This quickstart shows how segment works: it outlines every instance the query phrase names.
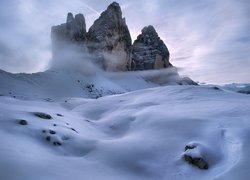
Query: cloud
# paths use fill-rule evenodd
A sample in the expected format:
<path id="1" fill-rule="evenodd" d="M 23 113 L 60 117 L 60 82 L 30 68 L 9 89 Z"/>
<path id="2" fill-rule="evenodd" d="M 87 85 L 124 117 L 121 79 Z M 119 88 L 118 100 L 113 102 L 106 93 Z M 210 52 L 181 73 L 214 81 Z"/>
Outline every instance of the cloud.
<path id="1" fill-rule="evenodd" d="M 241 82 L 249 82 L 250 80 L 249 72 L 246 67 L 250 65 L 250 61 L 249 57 L 250 53 L 249 48 L 250 43 L 249 38 L 249 4 L 247 1 L 233 1 L 235 0 L 219 1 L 212 0 L 210 1 L 201 1 L 197 2 L 188 1 L 177 3 L 176 2 L 174 10 L 169 10 L 165 17 L 160 22 L 162 23 L 156 26 L 161 35 L 169 47 L 173 64 L 181 68 L 183 73 L 190 76 L 196 80 L 209 82 L 224 83 L 236 81 Z"/>
<path id="2" fill-rule="evenodd" d="M 143 27 L 150 24 L 154 25 L 156 29 L 170 50 L 172 63 L 181 69 L 180 73 L 191 76 L 194 80 L 212 82 L 223 82 L 238 81 L 236 82 L 250 81 L 250 76 L 248 68 L 250 64 L 250 36 L 249 32 L 250 24 L 250 4 L 248 0 L 206 0 L 202 1 L 190 0 L 189 1 L 183 0 L 178 1 L 174 0 L 156 0 L 152 1 L 140 0 L 136 1 L 128 0 L 118 0 L 123 10 L 123 15 L 126 19 L 133 39 L 135 39 Z M 104 0 L 100 2 L 99 0 L 74 0 L 70 1 L 66 0 L 45 0 L 41 1 L 37 0 L 1 0 L 0 3 L 0 68 L 12 72 L 35 72 L 47 69 L 51 58 L 50 27 L 65 22 L 67 12 L 78 13 L 83 13 L 86 19 L 87 27 L 91 26 L 93 22 L 99 15 L 113 0 Z"/>

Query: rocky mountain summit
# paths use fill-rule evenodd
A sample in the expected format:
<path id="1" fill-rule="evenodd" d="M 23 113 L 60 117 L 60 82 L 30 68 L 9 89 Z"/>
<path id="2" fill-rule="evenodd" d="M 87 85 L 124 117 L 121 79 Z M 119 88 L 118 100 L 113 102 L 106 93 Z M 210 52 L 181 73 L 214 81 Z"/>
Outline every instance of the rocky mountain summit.
<path id="1" fill-rule="evenodd" d="M 71 43 L 77 46 L 83 52 L 90 53 L 93 57 L 93 61 L 105 70 L 108 71 L 120 71 L 160 69 L 170 67 L 172 66 L 169 60 L 169 52 L 163 41 L 161 40 L 153 26 L 144 27 L 141 34 L 137 38 L 133 44 L 125 18 L 122 17 L 122 13 L 120 5 L 114 2 L 108 6 L 108 7 L 100 16 L 89 29 L 87 33 L 85 19 L 83 14 L 78 14 L 74 17 L 72 13 L 68 13 L 66 23 L 56 26 L 52 26 L 51 33 L 53 48 L 53 57 L 57 56 L 63 49 L 68 48 L 64 45 Z"/>
<path id="2" fill-rule="evenodd" d="M 77 44 L 77 46 L 81 47 L 85 46 L 86 36 L 87 36 L 85 19 L 83 15 L 84 14 L 78 14 L 74 17 L 72 13 L 68 13 L 66 23 L 57 26 L 53 26 L 51 29 L 52 49 L 54 58 L 58 57 L 56 56 L 61 56 L 62 52 L 68 49 L 70 44 Z"/>
<path id="3" fill-rule="evenodd" d="M 122 12 L 120 7 L 118 3 L 114 2 L 108 6 L 107 10 L 103 12 L 90 28 L 87 34 L 88 48 L 91 53 L 95 53 L 104 60 L 103 67 L 105 70 L 116 71 L 125 71 L 127 67 L 126 66 L 130 59 L 130 51 L 132 42 L 129 30 L 126 24 L 125 18 L 122 18 Z"/>
<path id="4" fill-rule="evenodd" d="M 72 13 L 68 13 L 66 23 L 57 26 L 53 26 L 51 32 L 52 37 L 52 41 L 55 40 L 73 41 L 80 42 L 84 42 L 86 39 L 86 26 L 85 19 L 83 15 L 84 14 L 78 14 L 74 17 Z"/>
<path id="5" fill-rule="evenodd" d="M 153 26 L 149 25 L 151 26 L 143 27 L 142 32 L 137 38 L 133 44 L 132 49 L 132 60 L 131 69 L 134 70 L 160 69 L 164 67 L 164 68 L 172 66 L 169 61 L 169 52 L 166 46 L 162 40 L 161 40 Z"/>

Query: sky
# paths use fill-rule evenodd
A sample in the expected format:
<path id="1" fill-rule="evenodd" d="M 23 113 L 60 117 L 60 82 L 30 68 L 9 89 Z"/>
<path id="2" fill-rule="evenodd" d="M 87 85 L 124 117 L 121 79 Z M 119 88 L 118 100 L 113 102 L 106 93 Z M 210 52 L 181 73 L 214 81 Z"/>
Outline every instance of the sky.
<path id="1" fill-rule="evenodd" d="M 133 40 L 139 35 L 143 27 L 149 25 L 153 25 L 161 38 L 167 46 L 170 52 L 170 62 L 178 68 L 180 74 L 191 77 L 195 81 L 210 83 L 250 82 L 250 0 L 201 0 L 203 1 L 192 0 L 117 0 L 121 7 Z M 87 27 L 88 29 L 113 0 L 107 0 L 35 0 L 0 0 L 0 68 L 6 71 L 15 73 L 22 72 L 30 73 L 47 70 L 51 60 L 51 49 L 50 30 L 51 26 L 65 23 L 67 12 L 78 13 L 83 13 L 86 20 Z"/>

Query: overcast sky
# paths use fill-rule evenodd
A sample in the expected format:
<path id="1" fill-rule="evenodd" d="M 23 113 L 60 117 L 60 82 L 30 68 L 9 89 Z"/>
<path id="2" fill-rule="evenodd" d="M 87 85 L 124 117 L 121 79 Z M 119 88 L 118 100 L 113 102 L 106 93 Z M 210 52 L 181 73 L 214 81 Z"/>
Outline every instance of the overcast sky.
<path id="1" fill-rule="evenodd" d="M 116 0 L 120 4 L 130 30 L 131 35 L 134 40 L 144 26 L 153 25 L 169 49 L 171 63 L 179 68 L 180 74 L 189 76 L 196 81 L 212 83 L 250 82 L 250 1 L 248 0 L 150 0 Z M 93 22 L 100 14 L 113 1 L 107 0 L 19 0 L 0 0 L 0 68 L 10 72 L 34 72 L 47 70 L 51 55 L 50 27 L 65 22 L 66 16 L 69 11 L 73 13 L 83 13 L 86 19 L 87 29 L 91 26 Z"/>

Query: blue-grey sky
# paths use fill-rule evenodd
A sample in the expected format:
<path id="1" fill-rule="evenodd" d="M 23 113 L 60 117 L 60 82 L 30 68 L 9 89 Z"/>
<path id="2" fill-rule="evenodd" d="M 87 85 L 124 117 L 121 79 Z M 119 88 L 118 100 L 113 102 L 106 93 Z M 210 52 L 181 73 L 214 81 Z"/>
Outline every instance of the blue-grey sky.
<path id="1" fill-rule="evenodd" d="M 163 39 L 170 51 L 170 60 L 172 64 L 178 67 L 181 75 L 186 75 L 197 81 L 212 83 L 250 82 L 250 0 L 204 0 L 200 1 L 194 0 L 117 0 L 121 6 L 132 36 L 133 40 L 137 37 L 143 27 L 149 25 L 153 25 L 162 39 Z M 12 72 L 34 72 L 46 70 L 50 61 L 51 57 L 50 26 L 65 22 L 67 12 L 78 13 L 84 13 L 88 29 L 99 15 L 113 0 L 14 0 L 0 0 L 0 69 Z"/>

